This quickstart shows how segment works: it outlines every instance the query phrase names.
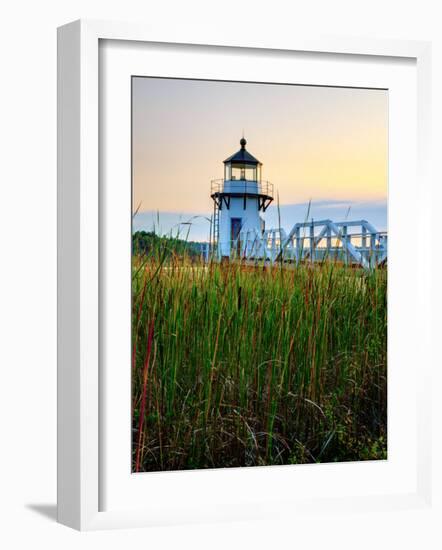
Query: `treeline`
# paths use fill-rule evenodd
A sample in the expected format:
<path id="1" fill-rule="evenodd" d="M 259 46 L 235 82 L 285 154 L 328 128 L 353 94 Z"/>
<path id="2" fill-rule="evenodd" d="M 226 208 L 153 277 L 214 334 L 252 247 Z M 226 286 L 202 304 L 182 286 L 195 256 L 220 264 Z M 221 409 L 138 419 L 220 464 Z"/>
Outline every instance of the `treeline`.
<path id="1" fill-rule="evenodd" d="M 181 256 L 185 254 L 191 258 L 199 258 L 204 251 L 205 243 L 190 241 L 172 237 L 159 236 L 153 232 L 138 231 L 132 234 L 132 251 L 134 255 L 155 255 L 158 253 L 169 255 L 175 254 Z"/>

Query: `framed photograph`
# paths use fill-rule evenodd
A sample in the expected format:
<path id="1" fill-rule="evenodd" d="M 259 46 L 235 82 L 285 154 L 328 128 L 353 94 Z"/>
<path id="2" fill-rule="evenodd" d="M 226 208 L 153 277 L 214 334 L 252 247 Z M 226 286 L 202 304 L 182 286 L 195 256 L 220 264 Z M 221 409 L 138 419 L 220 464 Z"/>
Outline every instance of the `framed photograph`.
<path id="1" fill-rule="evenodd" d="M 58 89 L 58 221 L 59 346 L 58 365 L 58 521 L 79 530 L 287 516 L 332 508 L 342 514 L 356 507 L 363 511 L 427 506 L 431 496 L 429 409 L 428 393 L 431 352 L 427 347 L 430 296 L 428 256 L 414 227 L 428 230 L 430 186 L 427 176 L 429 137 L 429 45 L 425 43 L 346 39 L 273 38 L 270 43 L 255 39 L 158 36 L 150 29 L 127 24 L 79 21 L 59 28 Z"/>

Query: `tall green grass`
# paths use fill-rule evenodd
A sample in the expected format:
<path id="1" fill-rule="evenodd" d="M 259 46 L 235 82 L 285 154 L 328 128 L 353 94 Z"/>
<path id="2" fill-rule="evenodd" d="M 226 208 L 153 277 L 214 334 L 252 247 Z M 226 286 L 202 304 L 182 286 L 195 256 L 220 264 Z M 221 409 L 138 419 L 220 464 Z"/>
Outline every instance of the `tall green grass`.
<path id="1" fill-rule="evenodd" d="M 243 265 L 239 262 L 205 264 L 172 254 L 165 243 L 147 256 L 133 255 L 133 364 L 132 368 L 133 424 L 133 471 L 149 471 L 377 459 L 386 458 L 387 278 L 385 270 L 364 271 L 335 264 L 288 266 Z"/>

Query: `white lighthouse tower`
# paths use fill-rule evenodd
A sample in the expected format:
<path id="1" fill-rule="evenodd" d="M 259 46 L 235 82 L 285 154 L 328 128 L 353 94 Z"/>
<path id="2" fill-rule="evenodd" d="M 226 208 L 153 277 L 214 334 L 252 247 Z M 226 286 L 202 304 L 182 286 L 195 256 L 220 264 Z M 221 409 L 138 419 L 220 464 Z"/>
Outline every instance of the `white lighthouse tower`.
<path id="1" fill-rule="evenodd" d="M 262 163 L 249 153 L 246 149 L 247 142 L 243 137 L 240 141 L 241 149 L 224 161 L 224 178 L 220 180 L 212 180 L 211 195 L 214 202 L 213 241 L 219 258 L 253 258 L 256 244 L 262 237 L 264 229 L 264 220 L 262 216 L 273 199 L 273 186 L 268 182 L 262 181 L 261 176 Z"/>

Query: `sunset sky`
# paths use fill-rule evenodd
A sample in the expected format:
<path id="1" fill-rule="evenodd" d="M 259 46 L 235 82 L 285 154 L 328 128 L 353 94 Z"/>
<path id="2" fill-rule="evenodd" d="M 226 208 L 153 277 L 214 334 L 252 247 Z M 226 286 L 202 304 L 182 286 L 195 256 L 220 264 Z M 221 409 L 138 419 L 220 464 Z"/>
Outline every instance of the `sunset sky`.
<path id="1" fill-rule="evenodd" d="M 223 177 L 223 160 L 240 148 L 239 141 L 244 130 L 248 151 L 263 163 L 262 178 L 272 182 L 275 189 L 275 201 L 265 214 L 267 228 L 277 225 L 276 192 L 281 206 L 281 225 L 288 230 L 298 221 L 304 221 L 310 199 L 312 203 L 310 217 L 336 220 L 365 218 L 380 230 L 387 230 L 388 91 L 322 87 L 145 78 L 133 78 L 133 208 L 141 207 L 134 220 L 134 229 L 151 230 L 155 223 L 156 229 L 166 233 L 193 217 L 189 239 L 207 240 L 210 225 L 204 218 L 212 213 L 213 203 L 210 197 L 210 179 Z"/>

